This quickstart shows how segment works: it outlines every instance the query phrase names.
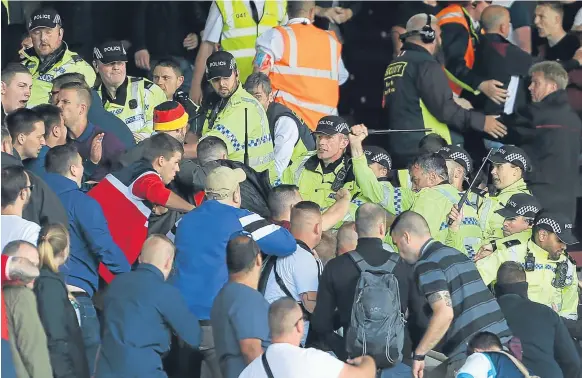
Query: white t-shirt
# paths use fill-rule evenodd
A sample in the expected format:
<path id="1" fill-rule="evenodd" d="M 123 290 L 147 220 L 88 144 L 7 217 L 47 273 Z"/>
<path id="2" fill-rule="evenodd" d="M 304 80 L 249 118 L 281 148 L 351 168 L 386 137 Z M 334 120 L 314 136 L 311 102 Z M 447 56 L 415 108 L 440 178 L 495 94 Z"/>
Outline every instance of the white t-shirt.
<path id="1" fill-rule="evenodd" d="M 15 215 L 1 215 L 1 222 L 0 226 L 1 232 L 1 241 L 0 239 L 1 251 L 10 241 L 21 240 L 29 242 L 36 246 L 40 230 L 41 229 L 39 225 Z"/>
<path id="2" fill-rule="evenodd" d="M 298 245 L 297 249 L 291 256 L 277 258 L 277 272 L 287 288 L 297 302 L 301 301 L 300 294 L 318 291 L 319 276 L 321 272 L 321 262 L 317 259 L 308 251 Z M 286 295 L 277 283 L 273 271 L 270 271 L 265 291 L 265 298 L 269 304 Z M 309 326 L 309 322 L 305 321 L 305 331 L 303 336 L 302 343 L 304 344 L 306 339 Z"/>
<path id="3" fill-rule="evenodd" d="M 277 121 L 274 128 L 275 139 L 274 142 L 275 167 L 279 178 L 287 167 L 288 167 L 296 144 L 299 138 L 298 126 L 292 118 L 285 116 L 281 116 Z"/>
<path id="4" fill-rule="evenodd" d="M 338 378 L 343 367 L 344 363 L 325 352 L 311 348 L 304 349 L 290 344 L 282 343 L 273 344 L 267 349 L 266 354 L 268 363 L 274 377 L 279 378 Z M 261 357 L 258 357 L 246 367 L 238 378 L 268 378 L 263 365 Z"/>

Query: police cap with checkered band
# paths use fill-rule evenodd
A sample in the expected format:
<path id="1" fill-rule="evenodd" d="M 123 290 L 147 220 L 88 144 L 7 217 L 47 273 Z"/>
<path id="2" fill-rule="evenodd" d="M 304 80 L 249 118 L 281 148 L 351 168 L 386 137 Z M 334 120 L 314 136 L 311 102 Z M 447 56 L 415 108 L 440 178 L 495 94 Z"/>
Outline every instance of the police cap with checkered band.
<path id="1" fill-rule="evenodd" d="M 528 218 L 535 218 L 536 214 L 541 210 L 541 206 L 538 200 L 533 196 L 529 194 L 525 193 L 519 193 L 511 196 L 508 201 L 504 207 L 495 212 L 504 218 L 514 218 L 518 216 L 522 216 Z"/>
<path id="2" fill-rule="evenodd" d="M 490 157 L 490 161 L 497 164 L 510 163 L 517 166 L 522 169 L 523 172 L 530 172 L 532 169 L 530 160 L 526 153 L 521 148 L 511 145 L 505 145 L 496 150 Z"/>
<path id="3" fill-rule="evenodd" d="M 341 117 L 333 115 L 325 116 L 320 119 L 314 132 L 314 134 L 319 133 L 332 136 L 330 135 L 342 134 L 347 136 L 350 132 L 350 128 L 345 120 Z"/>
<path id="4" fill-rule="evenodd" d="M 383 148 L 375 146 L 364 146 L 364 153 L 366 157 L 368 164 L 377 163 L 384 167 L 389 171 L 392 169 L 392 162 L 391 158 L 387 152 Z"/>
<path id="5" fill-rule="evenodd" d="M 568 245 L 576 244 L 578 241 L 573 234 L 573 225 L 567 216 L 560 214 L 547 211 L 541 211 L 537 216 L 535 222 L 535 226 L 553 233 L 564 243 Z"/>
<path id="6" fill-rule="evenodd" d="M 467 176 L 470 174 L 472 169 L 472 163 L 471 158 L 467 151 L 460 147 L 455 145 L 449 145 L 441 148 L 436 152 L 446 160 L 450 160 L 455 162 L 462 166 L 465 170 Z"/>
<path id="7" fill-rule="evenodd" d="M 206 71 L 207 79 L 210 80 L 221 77 L 225 77 L 227 78 L 231 76 L 233 72 L 237 70 L 236 60 L 232 54 L 228 52 L 224 51 L 218 51 L 211 54 L 208 58 L 206 62 Z"/>

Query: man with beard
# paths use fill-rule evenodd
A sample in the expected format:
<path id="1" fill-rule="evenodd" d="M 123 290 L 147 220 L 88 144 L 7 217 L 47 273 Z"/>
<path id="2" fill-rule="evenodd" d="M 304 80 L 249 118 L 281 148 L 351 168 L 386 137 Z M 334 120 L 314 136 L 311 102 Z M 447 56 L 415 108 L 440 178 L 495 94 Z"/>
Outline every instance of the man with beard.
<path id="1" fill-rule="evenodd" d="M 214 91 L 203 105 L 207 117 L 202 132 L 202 139 L 208 136 L 215 136 L 223 140 L 227 144 L 229 160 L 244 162 L 246 156 L 249 156 L 247 165 L 259 172 L 269 170 L 270 178 L 273 182 L 277 176 L 275 169 L 275 160 L 272 140 L 265 111 L 259 102 L 243 88 L 239 78 L 239 72 L 234 56 L 226 51 L 219 51 L 212 54 L 206 62 L 206 73 Z"/>
<path id="2" fill-rule="evenodd" d="M 497 269 L 504 261 L 515 261 L 524 265 L 528 284 L 528 298 L 532 301 L 546 305 L 554 309 L 561 317 L 572 320 L 578 320 L 577 308 L 579 303 L 578 292 L 578 279 L 576 271 L 576 265 L 566 252 L 566 246 L 578 243 L 572 233 L 573 225 L 566 217 L 560 214 L 542 211 L 537 216 L 533 229 L 532 238 L 526 242 L 515 240 L 510 247 L 499 249 L 490 256 L 480 262 L 477 267 L 481 274 L 485 284 L 489 285 L 495 276 L 486 273 L 498 270 L 486 262 L 493 260 L 498 262 Z"/>
<path id="3" fill-rule="evenodd" d="M 463 142 L 459 132 L 471 129 L 486 133 L 496 139 L 506 134 L 506 128 L 493 117 L 467 110 L 456 104 L 445 74 L 440 64 L 435 57 L 440 49 L 441 42 L 440 29 L 434 16 L 423 14 L 417 14 L 408 21 L 405 35 L 400 35 L 403 42 L 402 53 L 389 65 L 384 76 L 384 101 L 386 126 L 401 129 L 415 129 L 430 128 L 447 140 L 448 144 L 457 144 Z M 391 136 L 387 148 L 394 160 L 395 168 L 404 168 L 418 153 L 418 145 L 423 133 L 398 133 Z M 449 127 L 453 128 L 457 131 L 452 133 Z"/>

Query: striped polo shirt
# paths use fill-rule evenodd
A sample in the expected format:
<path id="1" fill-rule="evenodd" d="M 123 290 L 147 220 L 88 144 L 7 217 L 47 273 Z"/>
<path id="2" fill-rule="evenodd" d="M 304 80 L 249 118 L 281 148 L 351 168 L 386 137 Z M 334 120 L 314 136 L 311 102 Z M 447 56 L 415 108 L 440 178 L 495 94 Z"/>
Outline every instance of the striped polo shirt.
<path id="1" fill-rule="evenodd" d="M 446 291 L 450 292 L 454 314 L 454 318 L 442 342 L 442 352 L 448 356 L 452 357 L 466 350 L 467 344 L 471 336 L 478 332 L 487 331 L 496 334 L 504 344 L 511 338 L 511 334 L 503 314 L 495 298 L 482 281 L 481 277 L 473 262 L 456 249 L 448 247 L 439 242 L 430 239 L 422 248 L 421 256 L 414 267 L 415 275 L 421 293 L 427 297 L 432 294 L 441 291 Z"/>

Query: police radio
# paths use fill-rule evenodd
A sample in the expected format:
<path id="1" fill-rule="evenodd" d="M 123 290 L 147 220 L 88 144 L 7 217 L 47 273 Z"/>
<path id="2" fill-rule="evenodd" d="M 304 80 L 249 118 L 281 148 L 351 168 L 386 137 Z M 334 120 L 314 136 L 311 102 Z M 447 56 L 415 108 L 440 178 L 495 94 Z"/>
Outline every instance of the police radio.
<path id="1" fill-rule="evenodd" d="M 552 286 L 556 288 L 563 288 L 566 286 L 566 282 L 568 271 L 568 266 L 567 261 L 564 261 L 556 263 L 555 275 L 553 279 L 552 280 Z"/>
<path id="2" fill-rule="evenodd" d="M 529 251 L 526 255 L 525 260 L 525 265 L 524 267 L 525 271 L 530 272 L 534 271 L 535 269 L 535 259 L 534 255 L 530 252 Z"/>

